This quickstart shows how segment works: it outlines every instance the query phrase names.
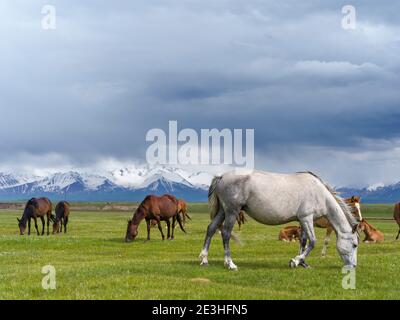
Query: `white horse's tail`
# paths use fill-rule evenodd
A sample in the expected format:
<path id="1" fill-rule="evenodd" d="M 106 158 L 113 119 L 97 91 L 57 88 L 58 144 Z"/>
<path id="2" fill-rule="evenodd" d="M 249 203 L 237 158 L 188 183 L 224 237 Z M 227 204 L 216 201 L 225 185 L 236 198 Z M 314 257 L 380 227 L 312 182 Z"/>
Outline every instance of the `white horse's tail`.
<path id="1" fill-rule="evenodd" d="M 311 174 L 313 176 L 319 180 L 326 188 L 329 191 L 344 213 L 349 223 L 353 230 L 357 227 L 359 223 L 352 213 L 352 209 L 351 208 L 337 193 L 334 189 L 333 189 L 318 176 L 312 172 L 308 171 L 307 173 Z"/>
<path id="2" fill-rule="evenodd" d="M 217 215 L 220 209 L 220 203 L 218 197 L 216 193 L 216 188 L 218 184 L 222 178 L 222 176 L 215 176 L 212 180 L 211 184 L 209 188 L 208 196 L 208 200 L 210 209 L 210 215 L 211 221 Z M 238 237 L 233 231 L 231 234 L 232 239 L 237 243 L 242 244 L 242 240 L 241 242 L 239 235 Z M 219 227 L 219 232 L 223 231 L 222 230 L 222 223 Z"/>
<path id="3" fill-rule="evenodd" d="M 219 201 L 217 195 L 215 191 L 218 183 L 219 183 L 222 178 L 221 176 L 217 176 L 213 178 L 211 184 L 209 188 L 208 196 L 208 200 L 210 209 L 210 218 L 213 219 L 217 214 L 219 210 L 219 205 L 220 207 Z"/>

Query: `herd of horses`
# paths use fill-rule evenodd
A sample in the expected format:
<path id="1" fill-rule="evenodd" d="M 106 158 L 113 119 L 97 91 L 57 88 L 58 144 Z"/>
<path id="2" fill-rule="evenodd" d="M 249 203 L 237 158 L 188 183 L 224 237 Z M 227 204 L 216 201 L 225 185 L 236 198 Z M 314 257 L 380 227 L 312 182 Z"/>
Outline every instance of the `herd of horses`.
<path id="1" fill-rule="evenodd" d="M 40 235 L 37 222 L 37 219 L 40 218 L 42 223 L 42 230 L 41 235 L 44 235 L 45 216 L 47 220 L 47 235 L 49 235 L 49 229 L 50 221 L 54 222 L 53 223 L 53 234 L 58 233 L 62 231 L 62 226 L 64 226 L 64 233 L 68 232 L 67 231 L 67 227 L 70 210 L 70 204 L 66 201 L 61 201 L 56 205 L 55 212 L 55 216 L 52 212 L 53 205 L 51 201 L 45 197 L 40 198 L 32 198 L 28 200 L 25 206 L 21 219 L 17 218 L 20 235 L 24 235 L 27 225 L 28 227 L 28 235 L 30 235 L 31 229 L 31 220 L 33 219 L 37 235 Z"/>
<path id="2" fill-rule="evenodd" d="M 279 234 L 279 240 L 286 241 L 300 240 L 300 253 L 289 262 L 290 267 L 309 267 L 305 259 L 315 245 L 314 226 L 327 229 L 322 254 L 325 255 L 332 231 L 336 234 L 338 251 L 346 267 L 355 267 L 357 263 L 358 232 L 365 232 L 365 242 L 381 242 L 385 239 L 383 233 L 376 229 L 362 217 L 360 206 L 360 198 L 355 196 L 344 200 L 316 175 L 311 172 L 301 172 L 294 174 L 280 174 L 258 171 L 248 173 L 230 172 L 214 178 L 209 189 L 209 199 L 211 222 L 207 229 L 204 245 L 199 257 L 202 265 L 208 265 L 208 251 L 212 237 L 217 229 L 221 231 L 225 255 L 224 264 L 230 269 L 237 269 L 231 258 L 229 244 L 234 224 L 238 223 L 240 229 L 247 219 L 245 213 L 258 222 L 269 225 L 285 224 L 291 221 L 298 221 L 301 225 L 284 227 Z M 150 232 L 152 227 L 157 225 L 163 239 L 173 239 L 176 223 L 185 234 L 186 219 L 190 219 L 186 202 L 169 194 L 159 196 L 147 195 L 134 212 L 132 219 L 128 220 L 125 241 L 130 243 L 137 237 L 139 224 L 145 219 L 147 227 L 147 240 L 150 240 Z M 66 234 L 71 205 L 66 201 L 60 201 L 55 208 L 55 215 L 52 214 L 52 202 L 47 198 L 32 198 L 26 204 L 21 219 L 17 218 L 20 234 L 24 234 L 28 225 L 28 236 L 31 230 L 31 222 L 33 218 L 37 234 L 40 235 L 37 223 L 39 217 L 42 222 L 42 235 L 44 235 L 45 219 L 47 217 L 47 235 L 49 235 L 49 223 L 53 221 L 53 234 L 62 232 L 62 226 Z M 400 202 L 394 208 L 394 218 L 399 226 L 399 230 L 396 239 L 400 237 Z M 167 236 L 165 237 L 161 222 L 166 222 Z"/>

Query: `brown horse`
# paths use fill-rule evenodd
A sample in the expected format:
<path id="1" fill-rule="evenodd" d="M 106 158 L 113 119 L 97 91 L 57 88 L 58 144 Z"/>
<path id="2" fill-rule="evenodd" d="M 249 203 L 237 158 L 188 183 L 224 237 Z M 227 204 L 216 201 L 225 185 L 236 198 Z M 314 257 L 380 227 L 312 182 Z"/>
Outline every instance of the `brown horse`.
<path id="1" fill-rule="evenodd" d="M 375 243 L 384 241 L 384 237 L 383 233 L 375 228 L 364 219 L 363 218 L 361 222 L 359 225 L 359 230 L 363 231 L 365 235 L 365 240 L 364 238 L 363 242 L 371 242 Z"/>
<path id="2" fill-rule="evenodd" d="M 280 232 L 278 238 L 281 241 L 289 242 L 299 240 L 301 236 L 301 227 L 299 226 L 288 226 L 280 230 Z"/>
<path id="3" fill-rule="evenodd" d="M 44 235 L 44 229 L 45 221 L 44 216 L 47 216 L 47 235 L 49 235 L 49 224 L 50 220 L 54 222 L 54 217 L 52 214 L 52 205 L 51 201 L 47 198 L 33 198 L 28 201 L 25 206 L 23 214 L 21 219 L 17 219 L 20 232 L 20 235 L 24 235 L 26 228 L 27 223 L 28 225 L 28 235 L 30 235 L 31 225 L 31 219 L 34 219 L 35 226 L 38 236 L 39 232 L 37 222 L 37 218 L 40 217 L 42 224 L 42 235 Z"/>
<path id="4" fill-rule="evenodd" d="M 325 228 L 327 229 L 323 247 L 321 255 L 326 257 L 326 253 L 327 247 L 329 243 L 331 234 L 333 230 L 333 229 L 327 218 L 323 217 L 314 221 L 314 225 L 317 227 L 321 228 Z M 345 199 L 345 201 L 350 207 L 352 213 L 360 222 L 362 219 L 360 205 L 360 197 L 354 196 L 350 198 Z"/>
<path id="5" fill-rule="evenodd" d="M 55 220 L 53 224 L 53 234 L 62 232 L 62 227 L 64 224 L 64 233 L 68 232 L 67 231 L 67 226 L 69 218 L 70 210 L 70 204 L 66 201 L 60 201 L 56 206 L 55 211 L 56 215 L 55 216 Z"/>
<path id="6" fill-rule="evenodd" d="M 245 223 L 245 221 L 247 221 L 246 217 L 245 216 L 245 212 L 242 210 L 241 210 L 236 218 L 236 220 L 239 226 L 239 230 L 241 230 L 241 225 Z"/>
<path id="7" fill-rule="evenodd" d="M 400 203 L 397 203 L 394 208 L 394 216 L 393 216 L 399 227 L 399 230 L 397 235 L 396 240 L 398 240 L 400 235 Z"/>
<path id="8" fill-rule="evenodd" d="M 178 199 L 178 214 L 182 215 L 181 216 L 182 221 L 182 225 L 185 226 L 186 222 L 186 218 L 188 218 L 190 220 L 192 220 L 190 216 L 188 215 L 188 211 L 186 202 L 182 199 Z M 151 227 L 154 227 L 159 224 L 158 223 L 157 220 L 153 219 L 151 221 Z"/>
<path id="9" fill-rule="evenodd" d="M 160 222 L 162 221 L 166 221 L 168 229 L 168 239 L 173 239 L 174 237 L 175 217 L 182 231 L 186 233 L 182 225 L 182 220 L 178 212 L 178 200 L 173 195 L 164 195 L 160 197 L 153 195 L 148 195 L 141 203 L 135 211 L 132 219 L 128 221 L 127 229 L 125 239 L 126 242 L 134 241 L 138 233 L 138 227 L 141 221 L 145 219 L 147 224 L 147 240 L 150 240 L 151 220 L 156 220 L 163 240 L 165 239 Z M 174 218 L 172 228 L 172 237 L 170 234 L 170 218 Z"/>
<path id="10" fill-rule="evenodd" d="M 190 216 L 188 214 L 188 210 L 186 202 L 182 199 L 178 199 L 178 213 L 182 215 L 181 216 L 183 224 L 184 226 L 186 223 L 186 218 L 189 218 L 187 219 L 192 220 Z"/>

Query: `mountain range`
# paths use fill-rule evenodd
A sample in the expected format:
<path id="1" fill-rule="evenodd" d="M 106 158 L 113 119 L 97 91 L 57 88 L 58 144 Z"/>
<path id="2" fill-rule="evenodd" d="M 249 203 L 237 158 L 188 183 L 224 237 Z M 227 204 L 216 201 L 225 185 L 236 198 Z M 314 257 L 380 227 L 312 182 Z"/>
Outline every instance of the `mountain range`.
<path id="1" fill-rule="evenodd" d="M 74 171 L 58 172 L 40 176 L 23 174 L 7 173 L 0 173 L 0 200 L 7 201 L 25 200 L 32 197 L 46 196 L 54 200 L 89 201 L 140 201 L 148 194 L 158 194 L 171 193 L 179 198 L 183 198 L 189 201 L 206 201 L 208 188 L 213 175 L 205 171 L 191 172 L 182 169 L 165 166 L 152 168 L 144 165 L 144 167 L 127 167 L 98 174 L 89 173 L 81 171 Z M 345 198 L 354 195 L 361 195 L 363 203 L 392 203 L 400 201 L 400 182 L 386 186 L 382 184 L 361 188 L 340 187 L 336 190 Z"/>
<path id="2" fill-rule="evenodd" d="M 106 172 L 101 175 L 75 171 L 59 172 L 41 176 L 7 173 L 0 173 L 0 200 L 25 200 L 31 197 L 45 196 L 55 200 L 88 201 L 138 201 L 148 194 L 159 194 L 170 193 L 180 198 L 184 198 L 190 201 L 204 201 L 207 197 L 208 185 L 212 178 L 210 174 L 203 172 L 190 173 L 178 168 L 164 167 L 154 168 L 144 167 L 138 168 L 132 167 Z"/>

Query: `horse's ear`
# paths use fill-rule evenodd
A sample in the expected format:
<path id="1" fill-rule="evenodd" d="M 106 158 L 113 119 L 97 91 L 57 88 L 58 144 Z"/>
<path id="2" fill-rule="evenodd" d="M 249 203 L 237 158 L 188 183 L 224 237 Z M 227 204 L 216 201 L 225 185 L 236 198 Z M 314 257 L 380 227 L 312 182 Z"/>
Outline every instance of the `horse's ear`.
<path id="1" fill-rule="evenodd" d="M 17 221 L 20 222 L 20 220 L 17 216 Z"/>

